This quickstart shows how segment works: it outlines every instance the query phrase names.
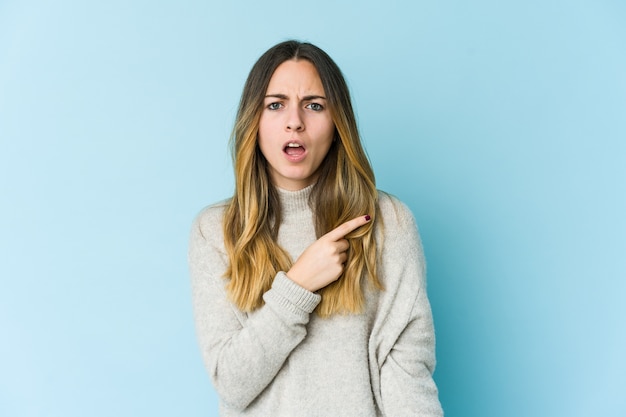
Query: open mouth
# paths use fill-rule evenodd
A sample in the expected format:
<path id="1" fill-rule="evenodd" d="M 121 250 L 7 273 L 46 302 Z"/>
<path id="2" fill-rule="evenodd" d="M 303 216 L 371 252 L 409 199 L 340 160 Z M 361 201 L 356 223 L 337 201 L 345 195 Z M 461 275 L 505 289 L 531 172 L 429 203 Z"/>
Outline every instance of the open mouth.
<path id="1" fill-rule="evenodd" d="M 305 150 L 305 148 L 300 144 L 293 142 L 289 142 L 283 149 L 284 152 L 288 155 L 294 157 L 300 156 L 304 154 Z"/>

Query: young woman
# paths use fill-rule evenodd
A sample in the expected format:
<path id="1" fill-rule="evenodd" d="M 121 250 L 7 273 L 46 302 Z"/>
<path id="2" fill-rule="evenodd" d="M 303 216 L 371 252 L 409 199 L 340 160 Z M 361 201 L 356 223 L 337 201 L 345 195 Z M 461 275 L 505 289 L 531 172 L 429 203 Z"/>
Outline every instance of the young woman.
<path id="1" fill-rule="evenodd" d="M 423 252 L 413 217 L 405 205 L 375 188 L 374 175 L 361 144 L 346 82 L 337 66 L 327 54 L 312 44 L 289 41 L 273 46 L 254 65 L 245 84 L 232 137 L 236 184 L 233 198 L 202 210 L 192 228 L 189 254 L 196 325 L 202 355 L 220 399 L 221 416 L 439 416 L 443 415 L 432 375 L 435 364 L 433 323 L 426 288 Z"/>

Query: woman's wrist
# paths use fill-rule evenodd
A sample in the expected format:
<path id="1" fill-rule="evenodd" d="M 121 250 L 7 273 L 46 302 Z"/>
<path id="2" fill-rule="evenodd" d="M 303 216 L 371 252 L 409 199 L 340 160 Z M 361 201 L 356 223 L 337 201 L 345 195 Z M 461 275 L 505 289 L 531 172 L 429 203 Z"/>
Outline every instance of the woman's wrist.
<path id="1" fill-rule="evenodd" d="M 306 290 L 310 292 L 315 292 L 317 289 L 313 287 L 310 283 L 306 282 L 306 280 L 303 280 L 299 274 L 294 274 L 292 270 L 291 269 L 285 273 L 286 277 L 299 286 Z"/>

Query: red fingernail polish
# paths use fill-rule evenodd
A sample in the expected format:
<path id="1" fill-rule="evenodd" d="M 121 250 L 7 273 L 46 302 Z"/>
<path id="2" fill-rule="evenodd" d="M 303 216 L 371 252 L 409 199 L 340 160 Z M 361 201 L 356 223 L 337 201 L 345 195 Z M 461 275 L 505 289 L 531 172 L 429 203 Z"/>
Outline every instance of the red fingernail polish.
<path id="1" fill-rule="evenodd" d="M 372 218 L 368 215 L 366 215 L 365 218 L 366 221 L 368 221 Z"/>

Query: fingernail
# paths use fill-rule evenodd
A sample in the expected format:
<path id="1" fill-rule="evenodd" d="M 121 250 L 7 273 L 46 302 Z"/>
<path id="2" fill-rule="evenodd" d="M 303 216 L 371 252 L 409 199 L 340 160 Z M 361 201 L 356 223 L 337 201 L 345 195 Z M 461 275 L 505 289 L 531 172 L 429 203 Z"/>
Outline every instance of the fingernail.
<path id="1" fill-rule="evenodd" d="M 368 215 L 366 215 L 365 218 L 366 221 L 370 221 L 371 217 Z"/>

